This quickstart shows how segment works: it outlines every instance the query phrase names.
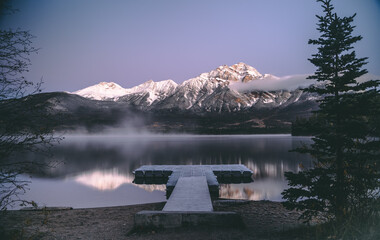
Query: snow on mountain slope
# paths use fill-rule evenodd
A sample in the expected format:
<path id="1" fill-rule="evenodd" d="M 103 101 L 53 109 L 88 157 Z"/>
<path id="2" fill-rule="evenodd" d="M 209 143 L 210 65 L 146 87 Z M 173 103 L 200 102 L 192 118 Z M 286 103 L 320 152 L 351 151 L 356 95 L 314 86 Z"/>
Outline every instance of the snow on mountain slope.
<path id="1" fill-rule="evenodd" d="M 115 100 L 128 103 L 132 105 L 143 107 L 151 106 L 153 104 L 161 101 L 174 93 L 178 85 L 178 84 L 171 80 L 168 80 L 157 82 L 150 80 L 146 82 L 130 89 L 129 89 L 129 93 Z"/>
<path id="2" fill-rule="evenodd" d="M 151 103 L 158 99 L 162 98 L 164 96 L 173 92 L 178 85 L 173 81 L 169 80 L 158 82 L 154 82 L 150 79 L 149 81 L 129 89 L 123 88 L 119 85 L 115 83 L 111 82 L 102 82 L 96 85 L 91 86 L 86 88 L 72 93 L 79 95 L 83 97 L 88 98 L 95 100 L 119 100 L 120 97 L 132 94 L 148 95 L 148 99 L 149 103 Z"/>
<path id="3" fill-rule="evenodd" d="M 159 101 L 174 93 L 175 89 L 179 85 L 172 80 L 168 80 L 157 82 L 155 82 L 151 80 L 130 89 L 130 93 L 128 94 L 146 94 L 148 95 L 146 100 L 149 106 L 150 105 L 157 100 Z"/>
<path id="4" fill-rule="evenodd" d="M 95 100 L 105 100 L 112 99 L 128 94 L 128 89 L 124 89 L 119 85 L 113 82 L 100 82 L 102 83 L 88 87 L 84 89 L 73 92 L 73 94 L 76 94 L 86 98 L 89 98 Z"/>

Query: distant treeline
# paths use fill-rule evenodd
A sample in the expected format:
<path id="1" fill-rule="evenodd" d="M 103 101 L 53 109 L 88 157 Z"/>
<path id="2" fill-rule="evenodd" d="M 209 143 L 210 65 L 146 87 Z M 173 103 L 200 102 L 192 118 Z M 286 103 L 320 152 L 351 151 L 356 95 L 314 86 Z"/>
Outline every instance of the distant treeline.
<path id="1" fill-rule="evenodd" d="M 310 136 L 315 135 L 317 129 L 309 127 L 311 126 L 315 126 L 319 124 L 320 119 L 317 115 L 313 115 L 308 118 L 299 118 L 298 116 L 294 122 L 292 122 L 291 130 L 291 134 L 294 136 Z"/>
<path id="2" fill-rule="evenodd" d="M 294 136 L 311 136 L 315 135 L 322 124 L 326 124 L 323 119 L 325 119 L 321 116 L 316 114 L 312 114 L 311 116 L 307 117 L 296 117 L 296 119 L 292 122 L 291 129 L 291 134 Z M 369 120 L 370 125 L 369 128 L 372 129 L 380 129 L 380 116 L 376 115 Z M 377 106 L 380 106 L 380 96 L 377 96 L 377 98 L 372 99 L 376 102 Z M 356 109 L 352 109 L 353 111 Z"/>

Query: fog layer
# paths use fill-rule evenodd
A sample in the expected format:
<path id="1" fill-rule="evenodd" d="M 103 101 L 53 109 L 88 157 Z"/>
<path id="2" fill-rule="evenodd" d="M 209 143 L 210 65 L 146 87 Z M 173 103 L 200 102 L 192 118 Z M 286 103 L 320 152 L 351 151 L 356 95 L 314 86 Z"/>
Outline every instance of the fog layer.
<path id="1" fill-rule="evenodd" d="M 306 78 L 312 74 L 301 74 L 297 75 L 293 75 L 278 77 L 272 75 L 268 75 L 261 79 L 255 80 L 245 83 L 242 82 L 238 83 L 231 84 L 230 88 L 239 92 L 260 91 L 290 90 L 289 91 L 294 90 L 298 88 L 304 88 L 316 83 L 315 80 L 308 79 Z M 356 80 L 361 83 L 366 81 L 380 79 L 380 77 L 372 74 L 365 74 Z"/>

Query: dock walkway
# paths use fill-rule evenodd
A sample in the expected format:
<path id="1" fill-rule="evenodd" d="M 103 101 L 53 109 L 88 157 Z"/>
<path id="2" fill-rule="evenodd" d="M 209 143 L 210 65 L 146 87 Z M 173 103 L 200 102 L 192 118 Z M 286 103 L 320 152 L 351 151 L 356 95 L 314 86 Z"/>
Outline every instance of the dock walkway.
<path id="1" fill-rule="evenodd" d="M 163 211 L 213 211 L 211 199 L 208 188 L 207 181 L 205 176 L 194 176 L 190 177 L 180 177 L 169 199 L 163 209 Z"/>

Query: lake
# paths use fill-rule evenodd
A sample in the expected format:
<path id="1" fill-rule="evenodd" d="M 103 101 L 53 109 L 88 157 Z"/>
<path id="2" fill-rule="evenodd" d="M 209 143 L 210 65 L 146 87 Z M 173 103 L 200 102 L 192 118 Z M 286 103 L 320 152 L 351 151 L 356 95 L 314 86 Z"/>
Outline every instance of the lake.
<path id="1" fill-rule="evenodd" d="M 42 206 L 70 206 L 76 208 L 86 208 L 138 204 L 165 201 L 165 185 L 137 185 L 133 183 L 133 170 L 143 165 L 157 164 L 184 164 L 191 165 L 208 164 L 243 164 L 253 171 L 254 183 L 220 185 L 220 197 L 224 198 L 281 201 L 281 192 L 288 186 L 284 176 L 285 171 L 300 171 L 300 164 L 306 167 L 311 167 L 311 160 L 309 156 L 288 151 L 297 147 L 302 143 L 310 143 L 310 137 L 295 137 L 288 135 L 220 135 L 215 136 L 203 135 L 189 135 L 109 134 L 107 135 L 69 135 L 58 145 L 52 149 L 52 156 L 44 156 L 33 154 L 27 157 L 32 158 L 51 160 L 58 164 L 53 168 L 36 173 L 31 176 L 29 189 L 23 197 L 28 200 L 33 200 Z"/>

